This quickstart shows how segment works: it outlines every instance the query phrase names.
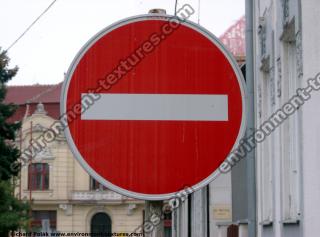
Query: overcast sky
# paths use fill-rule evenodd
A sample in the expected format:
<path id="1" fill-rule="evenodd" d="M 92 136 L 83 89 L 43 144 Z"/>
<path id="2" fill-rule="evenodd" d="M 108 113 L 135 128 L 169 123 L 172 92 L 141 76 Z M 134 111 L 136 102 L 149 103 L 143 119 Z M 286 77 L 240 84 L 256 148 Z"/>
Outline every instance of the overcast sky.
<path id="1" fill-rule="evenodd" d="M 81 47 L 97 32 L 116 21 L 135 15 L 146 14 L 150 8 L 161 8 L 166 9 L 167 13 L 173 15 L 175 0 L 58 0 L 52 7 L 26 34 L 8 53 L 11 59 L 11 66 L 18 65 L 20 69 L 18 75 L 8 84 L 12 85 L 45 84 L 54 84 L 62 81 L 64 72 L 66 72 L 72 60 Z M 0 48 L 7 49 L 12 42 L 29 26 L 53 0 L 0 0 Z M 187 2 L 197 11 L 190 19 L 197 23 L 200 16 L 200 24 L 218 37 L 231 25 L 244 15 L 244 0 L 200 0 L 200 9 L 198 5 L 199 0 L 188 0 L 184 1 L 180 0 L 178 3 L 178 8 Z"/>

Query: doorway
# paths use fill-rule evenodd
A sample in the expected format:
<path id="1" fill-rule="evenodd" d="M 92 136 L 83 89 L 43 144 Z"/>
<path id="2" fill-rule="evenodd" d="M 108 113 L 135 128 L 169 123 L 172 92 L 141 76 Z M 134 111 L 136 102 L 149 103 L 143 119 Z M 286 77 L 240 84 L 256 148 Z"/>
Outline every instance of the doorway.
<path id="1" fill-rule="evenodd" d="M 92 217 L 91 222 L 91 233 L 105 233 L 112 233 L 111 222 L 111 218 L 105 213 L 99 212 L 101 213 L 97 213 Z"/>

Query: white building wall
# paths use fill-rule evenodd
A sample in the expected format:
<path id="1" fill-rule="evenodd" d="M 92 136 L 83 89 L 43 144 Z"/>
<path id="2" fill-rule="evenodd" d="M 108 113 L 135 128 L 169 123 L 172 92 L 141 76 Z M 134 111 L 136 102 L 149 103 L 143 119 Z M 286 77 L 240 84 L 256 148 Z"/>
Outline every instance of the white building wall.
<path id="1" fill-rule="evenodd" d="M 319 152 L 320 124 L 320 91 L 314 91 L 310 100 L 306 102 L 267 137 L 263 143 L 258 144 L 256 156 L 257 162 L 257 236 L 304 236 L 309 237 L 318 236 L 317 222 L 320 218 L 320 174 L 318 170 L 320 166 Z M 308 78 L 314 78 L 320 71 L 320 23 L 317 19 L 320 14 L 320 0 L 259 0 L 254 2 L 255 16 L 254 20 L 255 62 L 256 124 L 260 126 L 279 108 L 296 93 L 296 89 L 306 87 Z"/>
<path id="2" fill-rule="evenodd" d="M 231 177 L 231 172 L 225 174 L 221 174 L 217 179 L 210 184 L 209 191 L 210 195 L 209 206 L 209 213 L 210 223 L 209 221 L 210 229 L 210 237 L 223 236 L 227 236 L 222 234 L 224 233 L 226 228 L 231 224 L 232 220 L 232 208 Z"/>
<path id="3" fill-rule="evenodd" d="M 303 177 L 302 181 L 303 201 L 303 236 L 313 237 L 314 236 L 319 236 L 320 204 L 319 205 L 320 195 L 320 171 L 319 173 L 320 164 L 320 90 L 312 94 L 311 100 L 303 106 L 302 128 L 303 134 L 302 140 L 303 150 L 303 162 L 302 167 Z M 314 78 L 320 71 L 320 23 L 319 19 L 320 13 L 320 0 L 301 0 L 302 4 L 301 8 L 302 18 L 303 66 L 304 71 L 303 82 L 305 85 L 309 77 L 310 78 Z"/>
<path id="4" fill-rule="evenodd" d="M 227 237 L 227 228 L 232 223 L 231 176 L 231 172 L 224 174 L 222 174 L 215 180 L 209 184 L 209 192 L 206 187 L 191 194 L 173 213 L 173 224 L 172 237 L 186 237 L 190 234 L 191 237 L 203 237 L 207 236 L 214 237 Z M 209 200 L 207 199 L 209 195 Z"/>

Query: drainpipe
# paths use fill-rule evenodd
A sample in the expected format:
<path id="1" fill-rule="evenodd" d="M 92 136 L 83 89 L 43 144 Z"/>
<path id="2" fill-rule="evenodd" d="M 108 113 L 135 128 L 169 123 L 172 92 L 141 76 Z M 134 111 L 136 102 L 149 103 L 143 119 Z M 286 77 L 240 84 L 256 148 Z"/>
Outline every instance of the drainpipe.
<path id="1" fill-rule="evenodd" d="M 253 28 L 254 6 L 253 8 L 254 0 L 246 0 L 245 4 L 246 26 L 246 75 L 247 97 L 247 135 L 252 134 L 255 128 L 255 122 L 254 99 L 254 64 L 253 33 Z M 256 237 L 256 190 L 255 159 L 255 148 L 247 156 L 247 174 L 248 196 L 248 237 Z"/>

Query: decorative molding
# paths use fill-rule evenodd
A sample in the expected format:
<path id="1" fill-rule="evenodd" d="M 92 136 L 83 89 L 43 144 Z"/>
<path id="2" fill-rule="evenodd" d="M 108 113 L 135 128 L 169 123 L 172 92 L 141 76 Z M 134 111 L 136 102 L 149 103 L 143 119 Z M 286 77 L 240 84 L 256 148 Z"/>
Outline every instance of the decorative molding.
<path id="1" fill-rule="evenodd" d="M 285 219 L 279 222 L 280 223 L 284 225 L 298 225 L 300 222 L 301 221 L 297 218 L 288 218 L 290 219 Z"/>
<path id="2" fill-rule="evenodd" d="M 282 0 L 282 10 L 283 22 L 283 26 L 284 26 L 288 23 L 290 14 L 289 1 L 290 0 Z"/>
<path id="3" fill-rule="evenodd" d="M 46 115 L 47 113 L 44 108 L 44 106 L 41 102 L 37 104 L 36 109 L 33 114 L 35 114 L 40 115 L 38 114 L 42 115 Z"/>
<path id="4" fill-rule="evenodd" d="M 265 19 L 264 17 L 260 17 L 259 20 L 259 25 L 258 32 L 260 44 L 260 55 L 261 59 L 263 59 L 266 53 L 266 24 Z"/>
<path id="5" fill-rule="evenodd" d="M 52 153 L 50 148 L 46 146 L 47 147 L 45 147 L 38 152 L 33 151 L 35 152 L 34 157 L 35 160 L 54 159 L 54 155 Z"/>
<path id="6" fill-rule="evenodd" d="M 265 227 L 274 225 L 273 224 L 273 221 L 272 220 L 268 218 L 268 219 L 262 221 L 258 224 L 263 226 Z"/>
<path id="7" fill-rule="evenodd" d="M 275 96 L 276 98 L 275 93 L 276 93 L 275 90 L 275 73 L 274 66 L 270 68 L 270 74 L 269 72 L 270 78 L 269 77 L 270 81 L 270 89 L 271 105 L 274 106 L 275 104 L 275 100 L 276 102 Z"/>
<path id="8" fill-rule="evenodd" d="M 260 119 L 262 116 L 262 90 L 261 85 L 259 82 L 257 88 L 258 86 L 258 115 Z"/>
<path id="9" fill-rule="evenodd" d="M 64 210 L 65 214 L 65 215 L 70 216 L 73 214 L 73 206 L 70 204 L 59 204 L 59 208 L 63 210 Z"/>
<path id="10" fill-rule="evenodd" d="M 71 195 L 71 199 L 75 201 L 120 201 L 124 199 L 125 199 L 125 197 L 119 194 L 112 191 L 74 191 Z"/>
<path id="11" fill-rule="evenodd" d="M 281 66 L 282 67 L 281 59 L 280 56 L 277 60 L 277 97 L 280 98 L 282 93 L 282 70 Z"/>
<path id="12" fill-rule="evenodd" d="M 32 127 L 32 131 L 35 132 L 43 132 L 47 131 L 47 128 L 46 128 L 40 124 L 36 124 Z"/>
<path id="13" fill-rule="evenodd" d="M 293 17 L 291 21 L 286 23 L 283 27 L 283 31 L 280 37 L 280 41 L 281 40 L 285 42 L 294 42 L 296 40 L 295 33 L 295 18 Z"/>
<path id="14" fill-rule="evenodd" d="M 300 30 L 296 35 L 296 58 L 297 70 L 297 74 L 298 78 L 302 78 L 303 74 L 303 59 L 302 42 L 302 35 Z"/>
<path id="15" fill-rule="evenodd" d="M 128 204 L 127 215 L 129 216 L 133 215 L 134 208 L 135 210 L 137 208 L 137 204 Z"/>
<path id="16" fill-rule="evenodd" d="M 38 132 L 43 134 L 47 131 L 50 130 L 54 130 L 51 127 L 47 128 L 42 125 L 38 123 L 33 126 L 32 127 L 32 132 Z M 66 141 L 66 138 L 65 138 L 63 130 L 61 130 L 56 136 L 54 140 L 57 141 Z"/>
<path id="17" fill-rule="evenodd" d="M 261 59 L 261 63 L 260 70 L 264 72 L 265 73 L 269 73 L 271 68 L 270 65 L 270 56 L 268 56 L 270 55 L 266 56 Z"/>

